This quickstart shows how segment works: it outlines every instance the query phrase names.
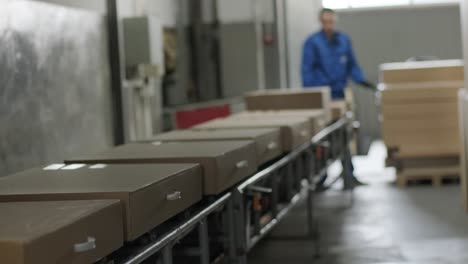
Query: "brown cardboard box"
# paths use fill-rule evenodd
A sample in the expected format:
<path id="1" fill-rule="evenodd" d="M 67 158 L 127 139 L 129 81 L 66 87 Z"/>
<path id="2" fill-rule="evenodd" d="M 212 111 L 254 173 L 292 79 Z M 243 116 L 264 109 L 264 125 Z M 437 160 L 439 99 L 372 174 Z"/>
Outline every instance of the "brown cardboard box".
<path id="1" fill-rule="evenodd" d="M 340 100 L 336 101 L 332 101 L 331 104 L 332 118 L 333 120 L 337 120 L 341 118 L 345 115 L 348 110 L 348 105 L 346 101 L 344 100 Z"/>
<path id="2" fill-rule="evenodd" d="M 274 90 L 261 90 L 249 93 L 245 95 L 246 106 L 249 111 L 266 110 L 284 110 L 313 109 L 324 109 L 328 118 L 331 119 L 330 105 L 331 99 L 330 87 L 312 87 L 314 88 L 302 89 Z"/>
<path id="3" fill-rule="evenodd" d="M 420 157 L 429 157 L 445 155 L 457 155 L 459 148 L 457 94 L 461 84 L 460 82 L 435 82 L 430 83 L 387 85 L 382 93 L 382 104 L 381 108 L 382 116 L 382 132 L 385 143 L 390 147 L 395 147 L 399 150 L 398 154 L 401 158 Z"/>
<path id="4" fill-rule="evenodd" d="M 227 129 L 240 129 L 263 128 L 280 128 L 282 140 L 283 148 L 286 151 L 291 151 L 310 140 L 312 136 L 310 124 L 308 120 L 304 118 L 300 118 L 268 119 L 249 119 L 228 118 L 224 119 L 217 119 L 197 126 L 192 129 L 197 130 L 204 130 Z"/>
<path id="5" fill-rule="evenodd" d="M 354 93 L 352 88 L 346 88 L 345 91 L 345 101 L 347 106 L 347 110 L 352 111 L 354 110 Z"/>
<path id="6" fill-rule="evenodd" d="M 440 118 L 440 117 L 444 118 L 448 116 L 457 116 L 457 105 L 452 102 L 439 102 L 435 105 L 438 107 L 428 107 L 427 103 L 400 104 L 384 104 L 382 107 L 383 114 L 386 119 L 403 119 L 412 120 L 416 119 L 421 120 L 428 117 Z"/>
<path id="7" fill-rule="evenodd" d="M 105 257 L 123 245 L 122 207 L 118 200 L 103 200 L 99 201 L 68 201 L 44 202 L 0 203 L 0 264 L 88 264 L 93 263 Z"/>
<path id="8" fill-rule="evenodd" d="M 76 164 L 67 166 L 49 166 L 43 169 L 32 169 L 0 180 L 0 202 L 31 201 L 117 199 L 121 200 L 124 209 L 125 239 L 129 241 L 133 240 L 201 200 L 202 196 L 202 180 L 200 167 L 194 164 L 162 165 L 105 165 L 101 164 L 88 166 Z M 119 218 L 113 221 L 121 221 Z"/>
<path id="9" fill-rule="evenodd" d="M 204 142 L 176 142 L 151 144 L 147 143 L 135 144 L 129 144 L 117 147 L 96 155 L 91 155 L 66 161 L 66 163 L 83 163 L 90 164 L 97 163 L 120 164 L 125 163 L 129 164 L 154 163 L 196 163 L 200 164 L 203 170 L 204 194 L 209 195 L 215 195 L 223 192 L 247 177 L 253 175 L 257 170 L 257 164 L 255 144 L 253 141 L 206 141 Z"/>
<path id="10" fill-rule="evenodd" d="M 422 120 L 429 118 L 440 118 L 444 119 L 448 117 L 456 117 L 458 112 L 456 100 L 458 91 L 465 83 L 457 81 L 455 82 L 443 82 L 423 83 L 401 84 L 387 85 L 381 86 L 385 89 L 382 94 L 382 113 L 385 119 Z"/>
<path id="11" fill-rule="evenodd" d="M 382 100 L 382 104 L 384 105 L 388 103 L 402 105 L 418 103 L 442 102 L 445 101 L 452 102 L 457 99 L 457 91 L 464 86 L 464 82 L 456 81 L 454 82 L 442 82 L 420 83 L 383 85 Z"/>
<path id="12" fill-rule="evenodd" d="M 380 82 L 387 84 L 400 83 L 423 82 L 453 81 L 464 81 L 464 64 L 462 60 L 442 60 L 440 61 L 405 62 L 381 64 L 380 69 Z"/>
<path id="13" fill-rule="evenodd" d="M 258 111 L 249 111 L 241 112 L 232 116 L 234 118 L 258 118 L 262 119 L 267 118 L 278 118 L 278 117 L 282 118 L 286 117 L 299 118 L 308 118 L 312 129 L 312 134 L 314 135 L 321 131 L 331 120 L 328 120 L 324 110 L 320 109 L 316 110 L 280 110 Z"/>
<path id="14" fill-rule="evenodd" d="M 174 131 L 157 135 L 150 141 L 171 142 L 210 141 L 241 140 L 251 140 L 255 142 L 256 146 L 258 165 L 261 165 L 282 155 L 283 151 L 282 146 L 280 130 L 277 128 L 265 128 L 261 129 L 230 130 L 227 129 L 213 130 L 184 130 Z"/>

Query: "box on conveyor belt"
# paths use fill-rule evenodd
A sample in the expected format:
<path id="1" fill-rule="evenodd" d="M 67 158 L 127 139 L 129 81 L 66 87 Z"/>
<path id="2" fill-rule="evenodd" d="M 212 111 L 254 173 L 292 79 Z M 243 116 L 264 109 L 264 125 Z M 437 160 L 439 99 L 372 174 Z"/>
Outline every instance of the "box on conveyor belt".
<path id="1" fill-rule="evenodd" d="M 280 128 L 282 140 L 283 150 L 289 152 L 309 141 L 312 136 L 309 120 L 305 118 L 291 118 L 265 119 L 243 119 L 231 117 L 232 118 L 218 119 L 194 127 L 193 130 L 205 130 L 228 129 L 240 129 L 263 128 Z"/>
<path id="2" fill-rule="evenodd" d="M 123 145 L 98 154 L 67 160 L 66 163 L 82 163 L 91 164 L 95 163 L 118 164 L 133 164 L 156 163 L 160 164 L 169 163 L 196 163 L 201 165 L 203 174 L 204 195 L 215 195 L 220 194 L 247 177 L 253 175 L 257 170 L 258 166 L 255 145 L 254 141 L 204 141 L 202 142 L 194 142 L 144 143 Z"/>
<path id="3" fill-rule="evenodd" d="M 398 149 L 398 156 L 401 158 L 443 156 L 458 155 L 459 151 L 458 106 L 457 97 L 459 89 L 464 84 L 461 82 L 431 82 L 433 83 L 394 84 L 385 86 L 382 95 L 381 114 L 382 112 L 382 130 L 385 143 L 389 147 Z"/>
<path id="4" fill-rule="evenodd" d="M 312 87 L 305 89 L 293 89 L 281 90 L 277 89 L 271 90 L 263 90 L 247 93 L 245 96 L 247 110 L 253 111 L 258 110 L 282 110 L 315 109 L 324 109 L 329 120 L 331 119 L 330 105 L 331 99 L 330 87 Z"/>
<path id="5" fill-rule="evenodd" d="M 261 165 L 282 155 L 284 152 L 282 148 L 282 144 L 280 130 L 277 128 L 261 128 L 257 129 L 253 129 L 231 130 L 227 129 L 213 130 L 182 130 L 174 131 L 157 135 L 151 139 L 151 141 L 170 142 L 209 141 L 242 140 L 251 140 L 255 142 L 256 146 L 258 165 Z"/>
<path id="6" fill-rule="evenodd" d="M 101 200 L 97 201 L 73 201 L 0 203 L 0 263 L 5 264 L 87 264 L 94 263 L 112 253 L 123 245 L 123 238 L 122 209 L 119 200 Z"/>
<path id="7" fill-rule="evenodd" d="M 231 118 L 239 118 L 244 119 L 248 118 L 265 119 L 290 118 L 305 118 L 309 120 L 311 128 L 312 135 L 314 135 L 321 131 L 329 122 L 326 115 L 325 116 L 325 111 L 321 109 L 315 110 L 276 110 L 254 111 L 247 111 L 241 112 L 231 116 Z"/>
<path id="8" fill-rule="evenodd" d="M 332 114 L 332 120 L 337 120 L 343 117 L 349 109 L 349 104 L 344 100 L 335 100 L 337 101 L 332 101 L 330 105 Z"/>
<path id="9" fill-rule="evenodd" d="M 83 164 L 74 164 L 66 166 L 62 164 L 55 164 L 42 169 L 33 169 L 13 175 L 0 180 L 0 202 L 33 201 L 85 200 L 108 199 L 119 199 L 123 206 L 124 227 L 126 240 L 131 241 L 154 228 L 202 199 L 202 179 L 200 167 L 196 164 L 134 165 L 108 165 L 100 164 L 87 166 Z M 117 222 L 121 219 L 113 219 Z"/>
<path id="10" fill-rule="evenodd" d="M 387 84 L 401 83 L 424 82 L 453 81 L 464 81 L 464 64 L 462 60 L 440 60 L 438 61 L 430 61 L 408 62 L 387 63 L 380 65 L 380 82 Z"/>

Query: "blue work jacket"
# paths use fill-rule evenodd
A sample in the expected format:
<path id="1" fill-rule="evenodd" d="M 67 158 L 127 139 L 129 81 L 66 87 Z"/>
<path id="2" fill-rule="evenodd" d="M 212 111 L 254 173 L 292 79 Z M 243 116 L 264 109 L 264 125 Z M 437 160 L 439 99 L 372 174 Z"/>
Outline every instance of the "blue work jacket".
<path id="1" fill-rule="evenodd" d="M 302 64 L 302 78 L 304 87 L 330 86 L 333 99 L 340 99 L 345 97 L 344 90 L 346 87 L 349 76 L 357 83 L 365 82 L 365 78 L 359 66 L 355 57 L 350 38 L 345 34 L 337 31 L 332 39 L 327 38 L 324 32 L 320 31 L 309 37 L 304 44 Z"/>

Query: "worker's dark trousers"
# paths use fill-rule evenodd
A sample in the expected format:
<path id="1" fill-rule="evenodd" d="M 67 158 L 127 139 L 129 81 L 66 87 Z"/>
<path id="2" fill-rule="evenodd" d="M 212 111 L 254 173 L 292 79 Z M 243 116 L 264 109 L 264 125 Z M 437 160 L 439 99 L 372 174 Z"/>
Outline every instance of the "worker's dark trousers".
<path id="1" fill-rule="evenodd" d="M 324 184 L 328 177 L 328 175 L 326 172 L 319 181 L 318 180 L 317 186 L 324 186 Z M 353 179 L 355 179 L 354 172 L 354 166 L 351 160 L 351 164 L 350 171 Z M 345 165 L 345 161 L 346 160 L 342 159 L 342 163 L 343 171 L 346 166 Z M 344 173 L 344 172 L 345 171 L 341 172 Z M 348 154 L 350 154 L 349 152 Z"/>

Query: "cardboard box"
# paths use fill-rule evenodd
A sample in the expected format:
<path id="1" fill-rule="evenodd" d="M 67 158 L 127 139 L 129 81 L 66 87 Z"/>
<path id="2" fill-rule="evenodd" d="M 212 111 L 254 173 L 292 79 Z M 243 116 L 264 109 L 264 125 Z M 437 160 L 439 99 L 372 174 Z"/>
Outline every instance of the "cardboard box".
<path id="1" fill-rule="evenodd" d="M 157 135 L 150 141 L 171 142 L 209 141 L 241 140 L 250 140 L 254 141 L 256 145 L 257 159 L 259 166 L 280 156 L 284 153 L 282 145 L 280 130 L 277 128 L 265 128 L 261 129 L 230 130 L 225 129 L 215 130 L 184 130 L 174 131 L 158 135 Z"/>
<path id="2" fill-rule="evenodd" d="M 413 120 L 423 120 L 428 117 L 440 118 L 444 118 L 450 116 L 458 116 L 457 105 L 452 102 L 439 102 L 435 103 L 434 107 L 429 107 L 427 103 L 400 104 L 386 104 L 382 105 L 382 113 L 386 120 L 390 120 L 394 119 Z"/>
<path id="3" fill-rule="evenodd" d="M 49 166 L 43 169 L 32 169 L 0 180 L 0 202 L 34 201 L 84 200 L 107 199 L 119 199 L 123 205 L 124 213 L 125 240 L 131 241 L 148 232 L 170 218 L 181 212 L 202 199 L 202 180 L 200 167 L 194 164 L 162 165 L 105 165 L 101 164 L 88 166 L 81 164 L 68 165 L 70 166 L 56 165 Z M 119 218 L 113 221 L 121 221 Z"/>
<path id="4" fill-rule="evenodd" d="M 354 109 L 354 93 L 352 88 L 346 88 L 345 91 L 345 100 L 347 107 L 348 110 L 353 111 Z"/>
<path id="5" fill-rule="evenodd" d="M 249 111 L 241 112 L 232 116 L 232 118 L 257 118 L 261 119 L 270 118 L 290 118 L 288 117 L 297 118 L 306 118 L 309 120 L 312 134 L 314 135 L 321 131 L 326 125 L 332 121 L 328 120 L 324 110 L 316 109 L 318 110 L 280 110 L 258 111 Z"/>
<path id="6" fill-rule="evenodd" d="M 383 85 L 382 100 L 382 105 L 391 104 L 405 105 L 417 103 L 446 102 L 452 102 L 457 100 L 457 93 L 460 88 L 464 87 L 464 83 L 457 81 L 455 82 L 443 82 L 421 83 Z"/>
<path id="7" fill-rule="evenodd" d="M 336 120 L 340 119 L 345 116 L 345 115 L 348 110 L 348 105 L 346 101 L 344 100 L 339 100 L 337 101 L 332 101 L 330 105 L 332 114 L 332 120 Z"/>
<path id="8" fill-rule="evenodd" d="M 7 264 L 87 264 L 94 263 L 112 253 L 123 245 L 122 207 L 118 200 L 103 200 L 99 201 L 68 201 L 44 202 L 0 203 L 0 263 Z"/>
<path id="9" fill-rule="evenodd" d="M 461 60 L 442 60 L 440 61 L 432 61 L 410 62 L 387 63 L 380 66 L 380 82 L 387 84 L 401 83 L 424 82 L 453 81 L 464 81 L 464 62 Z"/>
<path id="10" fill-rule="evenodd" d="M 442 156 L 424 157 L 406 158 L 402 158 L 397 154 L 392 156 L 391 162 L 394 161 L 398 162 L 395 165 L 404 170 L 406 168 L 410 169 L 425 168 L 430 168 L 451 167 L 459 167 L 460 163 L 459 155 L 453 156 Z M 421 175 L 424 176 L 426 175 Z"/>
<path id="11" fill-rule="evenodd" d="M 150 163 L 154 164 L 175 163 L 199 163 L 203 170 L 204 195 L 215 195 L 220 194 L 249 176 L 252 176 L 257 170 L 257 160 L 255 144 L 253 141 L 205 141 L 203 142 L 177 142 L 150 144 L 146 143 L 122 145 L 99 154 L 68 160 L 65 163 L 82 163 L 91 164 L 96 163 L 119 164 L 137 164 Z"/>
<path id="12" fill-rule="evenodd" d="M 328 119 L 331 119 L 330 105 L 331 99 L 330 87 L 312 87 L 305 89 L 272 90 L 261 90 L 249 93 L 245 95 L 246 106 L 249 111 L 277 110 L 320 109 L 324 109 Z"/>
<path id="13" fill-rule="evenodd" d="M 281 133 L 283 149 L 288 152 L 293 150 L 310 140 L 312 136 L 310 124 L 308 120 L 304 118 L 264 119 L 250 119 L 228 118 L 226 119 L 217 119 L 194 127 L 193 129 L 198 130 L 234 129 L 268 128 L 279 128 Z"/>
<path id="14" fill-rule="evenodd" d="M 382 119 L 382 132 L 384 140 L 387 146 L 391 147 L 395 147 L 399 149 L 399 154 L 402 158 L 417 157 L 429 157 L 445 155 L 456 155 L 459 151 L 458 118 L 458 107 L 457 98 L 460 82 L 438 82 L 436 83 L 402 84 L 396 85 L 387 85 L 382 93 L 382 103 L 381 107 Z"/>

